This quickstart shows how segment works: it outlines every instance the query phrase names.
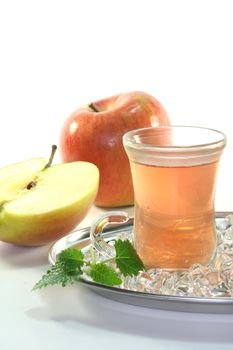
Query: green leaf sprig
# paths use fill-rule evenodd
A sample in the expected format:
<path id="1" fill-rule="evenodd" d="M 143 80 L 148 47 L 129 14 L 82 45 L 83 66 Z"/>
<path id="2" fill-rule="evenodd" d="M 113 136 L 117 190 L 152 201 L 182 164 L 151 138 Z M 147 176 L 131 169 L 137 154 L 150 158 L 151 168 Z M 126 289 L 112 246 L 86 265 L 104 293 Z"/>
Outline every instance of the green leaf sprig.
<path id="1" fill-rule="evenodd" d="M 73 248 L 69 248 L 62 251 L 58 256 L 56 262 L 42 277 L 34 286 L 32 290 L 37 290 L 52 285 L 60 284 L 64 287 L 69 284 L 72 284 L 79 281 L 84 272 L 90 276 L 92 280 L 98 283 L 113 286 L 120 285 L 122 281 L 120 274 L 124 276 L 136 276 L 141 271 L 145 269 L 144 265 L 133 246 L 129 240 L 122 240 L 120 239 L 115 241 L 115 257 L 107 259 L 101 262 L 97 263 L 93 254 L 91 261 L 85 259 L 85 257 L 81 250 Z M 115 261 L 116 265 L 116 270 L 108 264 L 112 261 Z"/>

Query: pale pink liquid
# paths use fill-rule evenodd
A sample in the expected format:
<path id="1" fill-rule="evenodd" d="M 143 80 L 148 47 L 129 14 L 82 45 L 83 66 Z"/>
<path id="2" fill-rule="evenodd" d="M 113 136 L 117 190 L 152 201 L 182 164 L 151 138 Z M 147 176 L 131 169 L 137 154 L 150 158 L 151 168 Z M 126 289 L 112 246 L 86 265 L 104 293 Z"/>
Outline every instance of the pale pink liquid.
<path id="1" fill-rule="evenodd" d="M 189 167 L 166 167 L 145 165 L 131 162 L 131 168 L 135 192 L 135 219 L 134 242 L 135 247 L 139 255 L 147 267 L 158 267 L 170 269 L 182 269 L 190 267 L 193 263 L 207 264 L 213 256 L 215 250 L 216 238 L 214 219 L 214 198 L 215 178 L 218 162 Z"/>

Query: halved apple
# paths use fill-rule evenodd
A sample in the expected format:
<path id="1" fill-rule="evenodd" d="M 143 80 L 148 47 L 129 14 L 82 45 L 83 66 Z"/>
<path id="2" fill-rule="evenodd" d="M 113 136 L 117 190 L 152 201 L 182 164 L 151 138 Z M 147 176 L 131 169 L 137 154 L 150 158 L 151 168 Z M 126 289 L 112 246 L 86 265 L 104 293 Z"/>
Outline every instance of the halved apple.
<path id="1" fill-rule="evenodd" d="M 49 243 L 66 234 L 78 225 L 84 217 L 95 199 L 98 190 L 99 176 L 98 168 L 94 164 L 82 161 L 62 164 L 46 167 L 46 161 L 42 158 L 36 158 L 27 161 L 10 165 L 0 169 L 0 240 L 10 243 L 22 245 L 41 245 Z"/>

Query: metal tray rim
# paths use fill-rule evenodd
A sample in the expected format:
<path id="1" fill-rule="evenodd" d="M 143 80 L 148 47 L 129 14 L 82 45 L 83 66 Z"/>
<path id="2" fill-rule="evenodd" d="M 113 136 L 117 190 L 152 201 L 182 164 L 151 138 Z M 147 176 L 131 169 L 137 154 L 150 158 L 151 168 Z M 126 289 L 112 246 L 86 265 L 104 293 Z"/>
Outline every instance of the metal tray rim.
<path id="1" fill-rule="evenodd" d="M 221 306 L 233 306 L 233 297 L 215 297 L 211 298 L 205 297 L 194 297 L 188 296 L 184 297 L 179 296 L 142 292 L 133 290 L 129 290 L 100 284 L 80 277 L 80 282 L 88 287 L 89 287 L 99 294 L 101 294 L 111 299 L 119 301 L 117 298 L 122 297 L 121 302 L 128 303 L 145 307 L 133 299 L 147 300 L 149 302 L 167 302 L 172 303 L 174 307 L 170 308 L 161 307 L 163 309 L 181 311 L 189 312 L 190 311 L 188 307 L 177 307 L 177 304 L 195 305 L 206 306 L 206 308 L 201 311 L 196 311 L 192 310 L 191 312 L 220 313 L 233 313 L 233 309 L 225 312 L 221 310 Z M 90 227 L 86 227 L 72 232 L 66 236 L 53 243 L 49 250 L 48 259 L 51 264 L 54 264 L 56 257 L 56 250 L 58 245 L 62 245 L 66 242 L 70 243 L 62 249 L 64 249 L 79 244 L 84 244 L 84 248 L 90 244 L 85 245 L 85 242 L 89 242 L 89 237 Z M 104 234 L 106 238 L 111 234 L 124 230 L 132 228 L 133 218 L 130 218 L 130 223 L 119 228 L 113 227 L 108 228 Z M 231 212 L 216 212 L 216 218 L 223 218 L 233 213 Z M 133 300 L 133 302 L 124 301 L 124 296 Z M 214 310 L 209 309 L 213 306 Z M 160 307 L 154 307 L 159 309 Z"/>

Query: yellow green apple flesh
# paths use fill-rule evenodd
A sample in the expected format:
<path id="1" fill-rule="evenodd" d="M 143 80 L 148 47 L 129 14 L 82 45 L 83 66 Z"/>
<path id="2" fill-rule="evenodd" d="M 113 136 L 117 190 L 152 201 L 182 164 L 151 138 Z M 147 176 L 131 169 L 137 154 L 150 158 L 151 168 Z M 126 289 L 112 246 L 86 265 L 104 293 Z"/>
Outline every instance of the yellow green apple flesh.
<path id="1" fill-rule="evenodd" d="M 95 165 L 87 162 L 75 162 L 55 165 L 50 167 L 46 167 L 46 161 L 42 158 L 37 158 L 30 160 L 10 165 L 0 169 L 0 240 L 10 243 L 29 246 L 46 244 L 51 242 L 66 234 L 77 226 L 87 213 L 95 198 L 98 190 L 99 172 Z"/>
<path id="2" fill-rule="evenodd" d="M 64 162 L 80 161 L 87 161 L 96 164 L 100 172 L 100 179 L 99 190 L 95 202 L 96 206 L 113 207 L 132 205 L 134 201 L 133 188 L 130 169 L 129 162 L 123 146 L 122 138 L 125 133 L 134 129 L 152 126 L 165 125 L 170 124 L 167 112 L 158 100 L 145 92 L 135 91 L 114 96 L 92 103 L 75 111 L 64 123 L 61 134 L 60 143 L 61 156 Z"/>

